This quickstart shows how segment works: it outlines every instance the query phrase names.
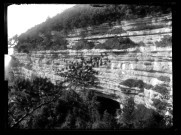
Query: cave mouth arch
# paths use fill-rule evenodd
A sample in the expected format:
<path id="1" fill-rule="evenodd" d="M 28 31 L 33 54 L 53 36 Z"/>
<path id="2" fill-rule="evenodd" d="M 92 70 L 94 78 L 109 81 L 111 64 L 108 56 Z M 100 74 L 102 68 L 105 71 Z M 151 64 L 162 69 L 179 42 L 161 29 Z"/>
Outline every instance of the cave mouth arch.
<path id="1" fill-rule="evenodd" d="M 115 115 L 118 108 L 119 110 L 120 108 L 120 103 L 112 99 L 100 96 L 97 96 L 97 100 L 100 104 L 99 103 L 99 108 L 98 109 L 100 114 L 104 114 L 104 111 L 108 110 L 106 111 L 112 115 Z"/>

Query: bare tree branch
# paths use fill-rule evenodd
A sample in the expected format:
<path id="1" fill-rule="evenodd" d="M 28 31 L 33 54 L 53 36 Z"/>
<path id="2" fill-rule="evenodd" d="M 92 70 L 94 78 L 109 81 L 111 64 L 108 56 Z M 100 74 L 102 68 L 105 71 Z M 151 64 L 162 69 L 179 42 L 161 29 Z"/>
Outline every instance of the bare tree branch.
<path id="1" fill-rule="evenodd" d="M 37 108 L 31 109 L 33 110 L 29 112 L 22 117 L 16 122 L 15 121 L 15 125 L 14 123 L 11 127 L 12 128 L 16 126 L 27 117 L 30 115 L 36 110 L 41 107 L 54 101 L 54 100 L 59 96 L 55 97 L 51 100 L 47 102 L 43 103 L 36 107 Z"/>

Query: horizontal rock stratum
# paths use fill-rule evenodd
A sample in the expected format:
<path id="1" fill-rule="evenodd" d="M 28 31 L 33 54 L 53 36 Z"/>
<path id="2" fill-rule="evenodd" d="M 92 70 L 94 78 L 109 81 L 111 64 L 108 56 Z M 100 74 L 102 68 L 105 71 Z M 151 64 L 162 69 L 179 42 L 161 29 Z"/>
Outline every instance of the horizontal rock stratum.
<path id="1" fill-rule="evenodd" d="M 97 49 L 85 50 L 61 50 L 53 51 L 49 50 L 45 51 L 33 51 L 28 54 L 24 53 L 15 53 L 14 57 L 18 59 L 18 61 L 24 65 L 18 68 L 14 68 L 14 73 L 17 75 L 22 75 L 28 78 L 34 76 L 48 77 L 54 84 L 57 81 L 64 79 L 56 74 L 57 69 L 66 70 L 66 66 L 68 62 L 77 60 L 80 55 L 86 58 L 95 57 L 101 58 L 96 62 L 95 70 L 99 71 L 98 77 L 100 82 L 99 88 L 91 88 L 98 92 L 121 103 L 124 103 L 125 99 L 131 96 L 133 96 L 137 104 L 144 104 L 146 107 L 156 109 L 153 104 L 154 99 L 159 99 L 162 101 L 166 100 L 172 106 L 172 44 L 168 42 L 163 42 L 160 46 L 160 42 L 165 41 L 165 38 L 172 38 L 172 27 L 171 14 L 165 15 L 156 18 L 148 17 L 140 19 L 134 20 L 122 21 L 121 25 L 115 25 L 111 27 L 107 27 L 108 30 L 115 29 L 122 27 L 124 30 L 124 32 L 119 34 L 106 34 L 102 35 L 100 34 L 93 36 L 86 36 L 85 39 L 90 40 L 96 43 L 102 43 L 112 37 L 118 36 L 127 37 L 139 46 L 134 47 L 125 49 L 117 50 L 116 49 L 110 50 Z M 70 33 L 67 39 L 69 46 L 73 46 L 77 41 L 81 39 L 79 35 L 81 29 L 77 29 Z M 136 26 L 140 25 L 142 23 L 146 23 L 149 25 L 155 26 L 155 29 L 135 30 Z M 163 93 L 166 91 L 170 97 L 164 98 L 165 94 Z M 156 27 L 162 24 L 162 28 Z M 101 29 L 101 26 L 97 26 L 97 28 Z M 127 84 L 131 84 L 130 86 Z"/>

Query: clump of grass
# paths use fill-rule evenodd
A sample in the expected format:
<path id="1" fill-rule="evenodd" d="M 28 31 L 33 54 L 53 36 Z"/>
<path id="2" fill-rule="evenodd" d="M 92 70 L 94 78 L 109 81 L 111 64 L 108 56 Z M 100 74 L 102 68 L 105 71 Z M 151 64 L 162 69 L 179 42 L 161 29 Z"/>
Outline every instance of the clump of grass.
<path id="1" fill-rule="evenodd" d="M 157 47 L 163 47 L 172 46 L 172 37 L 168 35 L 165 35 L 161 41 L 160 42 L 156 41 L 155 43 Z"/>

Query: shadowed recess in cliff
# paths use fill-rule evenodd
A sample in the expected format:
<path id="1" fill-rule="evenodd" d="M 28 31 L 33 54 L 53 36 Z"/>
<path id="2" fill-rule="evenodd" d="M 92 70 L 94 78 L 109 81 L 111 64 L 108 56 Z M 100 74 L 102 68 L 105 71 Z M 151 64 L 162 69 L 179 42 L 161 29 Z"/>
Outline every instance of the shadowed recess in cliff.
<path id="1" fill-rule="evenodd" d="M 120 103 L 111 99 L 99 96 L 97 96 L 97 100 L 100 104 L 99 108 L 99 112 L 102 114 L 105 113 L 103 112 L 107 110 L 107 112 L 113 115 L 115 115 L 117 109 L 120 109 Z"/>

